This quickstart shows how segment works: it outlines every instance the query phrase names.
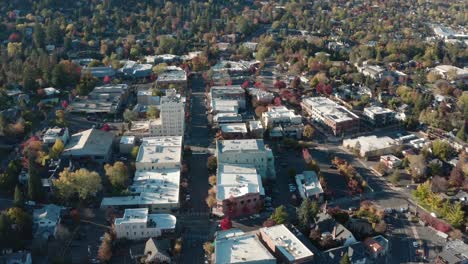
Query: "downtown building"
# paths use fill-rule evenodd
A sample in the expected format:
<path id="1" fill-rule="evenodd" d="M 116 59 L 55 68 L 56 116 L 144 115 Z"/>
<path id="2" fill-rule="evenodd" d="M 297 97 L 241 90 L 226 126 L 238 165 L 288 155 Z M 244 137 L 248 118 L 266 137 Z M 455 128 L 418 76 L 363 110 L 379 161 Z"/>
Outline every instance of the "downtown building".
<path id="1" fill-rule="evenodd" d="M 355 133 L 359 131 L 359 117 L 344 107 L 325 97 L 311 97 L 309 98 L 305 98 L 301 103 L 302 110 L 308 114 L 313 120 L 324 125 L 329 128 L 333 135 L 338 136 Z"/>

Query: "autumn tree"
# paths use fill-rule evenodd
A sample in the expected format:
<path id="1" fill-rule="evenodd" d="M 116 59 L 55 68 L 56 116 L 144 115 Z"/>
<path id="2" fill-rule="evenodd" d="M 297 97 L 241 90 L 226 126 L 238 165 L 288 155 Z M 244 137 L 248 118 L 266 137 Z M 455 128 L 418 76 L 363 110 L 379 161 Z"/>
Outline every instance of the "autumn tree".
<path id="1" fill-rule="evenodd" d="M 18 233 L 22 239 L 30 239 L 32 236 L 32 219 L 29 213 L 18 207 L 12 207 L 7 210 L 6 213 L 10 221 L 14 226 L 15 224 L 15 229 Z"/>
<path id="2" fill-rule="evenodd" d="M 61 139 L 59 139 L 57 138 L 54 144 L 51 148 L 49 152 L 49 156 L 54 159 L 57 159 L 63 151 L 65 146 Z"/>
<path id="3" fill-rule="evenodd" d="M 214 252 L 215 249 L 213 243 L 211 242 L 206 242 L 203 244 L 203 248 L 206 254 L 206 255 L 210 257 Z"/>
<path id="4" fill-rule="evenodd" d="M 304 126 L 303 134 L 304 138 L 308 139 L 312 138 L 313 134 L 314 134 L 315 130 L 310 124 L 308 124 Z"/>
<path id="5" fill-rule="evenodd" d="M 55 189 L 58 196 L 67 201 L 69 201 L 73 198 L 77 196 L 81 200 L 85 200 L 95 194 L 102 189 L 101 180 L 100 176 L 97 172 L 89 171 L 86 169 L 80 169 L 73 172 L 70 171 L 69 168 L 65 168 L 59 175 L 58 179 L 53 181 L 53 185 Z"/>
<path id="6" fill-rule="evenodd" d="M 351 264 L 350 257 L 349 259 L 348 253 L 345 253 L 341 258 L 339 264 Z"/>
<path id="7" fill-rule="evenodd" d="M 119 190 L 123 189 L 126 187 L 129 180 L 128 170 L 126 166 L 123 162 L 119 161 L 118 161 L 113 164 L 114 165 L 106 164 L 104 167 L 105 173 L 109 180 L 109 181 L 114 189 L 115 188 Z"/>
<path id="8" fill-rule="evenodd" d="M 55 114 L 56 118 L 56 122 L 57 126 L 61 127 L 65 127 L 67 126 L 67 122 L 65 118 L 65 112 L 63 110 L 59 109 L 60 110 L 56 110 Z"/>
<path id="9" fill-rule="evenodd" d="M 104 238 L 102 241 L 100 246 L 99 246 L 97 258 L 101 261 L 103 262 L 107 262 L 111 259 L 113 254 L 112 251 L 112 236 L 108 233 L 107 232 L 104 234 Z"/>
<path id="10" fill-rule="evenodd" d="M 89 94 L 96 86 L 99 80 L 89 73 L 86 73 L 82 75 L 79 82 L 76 87 L 76 90 L 79 95 L 84 96 Z"/>
<path id="11" fill-rule="evenodd" d="M 427 168 L 427 164 L 425 158 L 422 154 L 418 154 L 420 155 L 412 155 L 408 156 L 409 163 L 409 167 L 411 172 L 412 177 L 415 182 L 419 182 L 426 176 Z"/>
<path id="12" fill-rule="evenodd" d="M 207 167 L 209 172 L 214 172 L 212 173 L 216 172 L 217 168 L 217 160 L 216 156 L 210 156 L 207 160 Z"/>
<path id="13" fill-rule="evenodd" d="M 13 205 L 16 207 L 20 207 L 20 208 L 24 206 L 24 197 L 23 193 L 19 187 L 18 184 L 15 188 L 14 194 L 14 198 Z"/>
<path id="14" fill-rule="evenodd" d="M 138 118 L 138 114 L 130 109 L 125 109 L 125 112 L 124 110 L 123 116 L 124 120 L 128 122 L 136 120 Z"/>
<path id="15" fill-rule="evenodd" d="M 447 161 L 455 152 L 451 145 L 446 141 L 437 139 L 439 140 L 432 141 L 432 151 L 433 155 L 445 161 Z"/>
<path id="16" fill-rule="evenodd" d="M 208 181 L 211 186 L 216 186 L 217 180 L 217 176 L 215 175 L 211 175 L 210 177 L 209 175 Z"/>

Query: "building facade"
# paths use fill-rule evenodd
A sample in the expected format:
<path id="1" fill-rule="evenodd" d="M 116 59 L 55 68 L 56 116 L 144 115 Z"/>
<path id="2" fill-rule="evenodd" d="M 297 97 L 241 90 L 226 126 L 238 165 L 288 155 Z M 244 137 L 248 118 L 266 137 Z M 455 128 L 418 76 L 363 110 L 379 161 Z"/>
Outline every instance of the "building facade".
<path id="1" fill-rule="evenodd" d="M 138 208 L 134 209 L 126 209 L 122 218 L 116 218 L 114 221 L 114 230 L 117 238 L 120 239 L 124 238 L 131 240 L 137 240 L 146 239 L 154 237 L 159 237 L 165 233 L 169 233 L 175 231 L 176 221 L 176 217 L 170 214 L 149 214 L 147 208 Z"/>
<path id="2" fill-rule="evenodd" d="M 305 98 L 301 103 L 303 111 L 307 113 L 313 120 L 324 125 L 329 128 L 333 135 L 338 136 L 355 133 L 359 131 L 359 117 L 344 107 L 338 104 L 327 98 L 323 97 L 313 97 L 311 98 Z"/>
<path id="3" fill-rule="evenodd" d="M 237 140 L 217 140 L 216 147 L 216 153 L 218 164 L 228 163 L 229 164 L 249 164 L 254 165 L 260 175 L 264 178 L 273 178 L 276 176 L 274 162 L 274 157 L 271 149 L 267 147 L 262 139 L 242 139 Z"/>

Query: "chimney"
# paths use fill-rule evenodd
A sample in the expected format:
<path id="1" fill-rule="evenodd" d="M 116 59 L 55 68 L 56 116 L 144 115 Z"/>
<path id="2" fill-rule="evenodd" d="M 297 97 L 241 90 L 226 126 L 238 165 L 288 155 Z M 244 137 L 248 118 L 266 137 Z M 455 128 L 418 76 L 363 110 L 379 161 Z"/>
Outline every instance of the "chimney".
<path id="1" fill-rule="evenodd" d="M 336 238 L 336 224 L 333 228 L 332 235 L 333 240 L 337 239 Z"/>

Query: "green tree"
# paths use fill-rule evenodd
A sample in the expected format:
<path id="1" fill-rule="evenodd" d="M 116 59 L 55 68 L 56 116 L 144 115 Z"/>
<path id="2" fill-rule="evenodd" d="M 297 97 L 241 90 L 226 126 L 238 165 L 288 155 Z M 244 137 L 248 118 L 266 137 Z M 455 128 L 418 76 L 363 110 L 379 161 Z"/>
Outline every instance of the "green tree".
<path id="1" fill-rule="evenodd" d="M 120 190 L 126 188 L 127 184 L 129 180 L 128 170 L 126 166 L 123 162 L 119 161 L 118 161 L 113 164 L 114 165 L 106 164 L 104 167 L 105 173 L 113 187 Z"/>
<path id="2" fill-rule="evenodd" d="M 41 24 L 39 23 L 35 23 L 33 33 L 33 41 L 36 48 L 43 48 L 45 43 L 45 33 L 43 28 Z"/>
<path id="3" fill-rule="evenodd" d="M 155 106 L 152 105 L 148 107 L 147 113 L 147 117 L 151 119 L 154 119 L 159 118 L 160 114 L 160 110 Z"/>
<path id="4" fill-rule="evenodd" d="M 463 124 L 458 132 L 457 131 L 456 137 L 463 141 L 466 141 L 466 135 L 465 128 L 465 124 Z"/>
<path id="5" fill-rule="evenodd" d="M 14 193 L 14 200 L 13 205 L 16 207 L 20 207 L 21 209 L 24 205 L 24 196 L 21 190 L 18 185 L 16 185 Z"/>
<path id="6" fill-rule="evenodd" d="M 457 228 L 461 228 L 464 225 L 465 221 L 464 211 L 460 202 L 458 202 L 453 205 L 450 205 L 446 212 L 445 213 L 445 217 L 449 223 L 453 226 Z"/>
<path id="7" fill-rule="evenodd" d="M 18 244 L 18 237 L 15 237 L 14 233 L 11 226 L 11 222 L 9 218 L 6 214 L 7 213 L 0 212 L 0 249 L 5 249 L 13 247 L 13 242 L 15 242 L 14 245 Z"/>
<path id="8" fill-rule="evenodd" d="M 319 211 L 319 209 L 318 205 L 315 201 L 311 201 L 308 199 L 304 199 L 301 204 L 297 212 L 298 222 L 299 220 L 299 226 L 301 230 L 305 231 L 305 233 L 308 233 L 310 228 L 311 224 L 315 222 L 315 219 Z"/>
<path id="9" fill-rule="evenodd" d="M 438 139 L 438 140 L 433 141 L 432 146 L 432 151 L 434 155 L 435 156 L 443 160 L 447 161 L 455 152 L 451 145 L 446 141 Z"/>
<path id="10" fill-rule="evenodd" d="M 154 73 L 159 75 L 160 74 L 166 71 L 168 65 L 165 63 L 160 63 L 156 65 L 152 68 L 152 70 Z"/>
<path id="11" fill-rule="evenodd" d="M 126 109 L 123 114 L 123 116 L 124 120 L 128 122 L 136 120 L 138 118 L 138 114 L 135 112 L 129 109 Z"/>
<path id="12" fill-rule="evenodd" d="M 137 157 L 139 151 L 139 147 L 138 146 L 134 146 L 131 151 L 131 157 L 135 160 Z"/>
<path id="13" fill-rule="evenodd" d="M 49 156 L 54 159 L 57 159 L 63 151 L 65 146 L 61 139 L 56 139 L 56 140 L 49 153 Z"/>
<path id="14" fill-rule="evenodd" d="M 399 170 L 394 170 L 392 174 L 389 176 L 389 180 L 392 184 L 397 185 L 401 177 Z"/>
<path id="15" fill-rule="evenodd" d="M 79 95 L 83 96 L 87 95 L 96 87 L 98 80 L 98 79 L 93 76 L 89 73 L 85 73 L 81 78 L 80 81 L 76 87 L 76 89 Z"/>
<path id="16" fill-rule="evenodd" d="M 7 168 L 4 173 L 0 173 L 0 189 L 4 190 L 5 191 L 11 191 L 18 182 L 18 176 L 21 170 L 20 165 L 19 167 L 18 161 L 10 161 L 8 164 Z"/>
<path id="17" fill-rule="evenodd" d="M 284 224 L 288 222 L 289 215 L 288 214 L 285 207 L 282 205 L 278 207 L 274 209 L 274 211 L 270 217 L 270 219 L 274 220 L 276 224 Z"/>
<path id="18" fill-rule="evenodd" d="M 340 262 L 340 264 L 351 264 L 350 257 L 349 259 L 348 253 L 346 253 L 341 257 Z"/>
<path id="19" fill-rule="evenodd" d="M 38 83 L 36 81 L 36 72 L 35 68 L 31 65 L 27 63 L 24 65 L 23 72 L 23 80 L 22 78 L 23 83 L 23 87 L 25 91 L 36 91 L 34 90 L 38 87 Z"/>

